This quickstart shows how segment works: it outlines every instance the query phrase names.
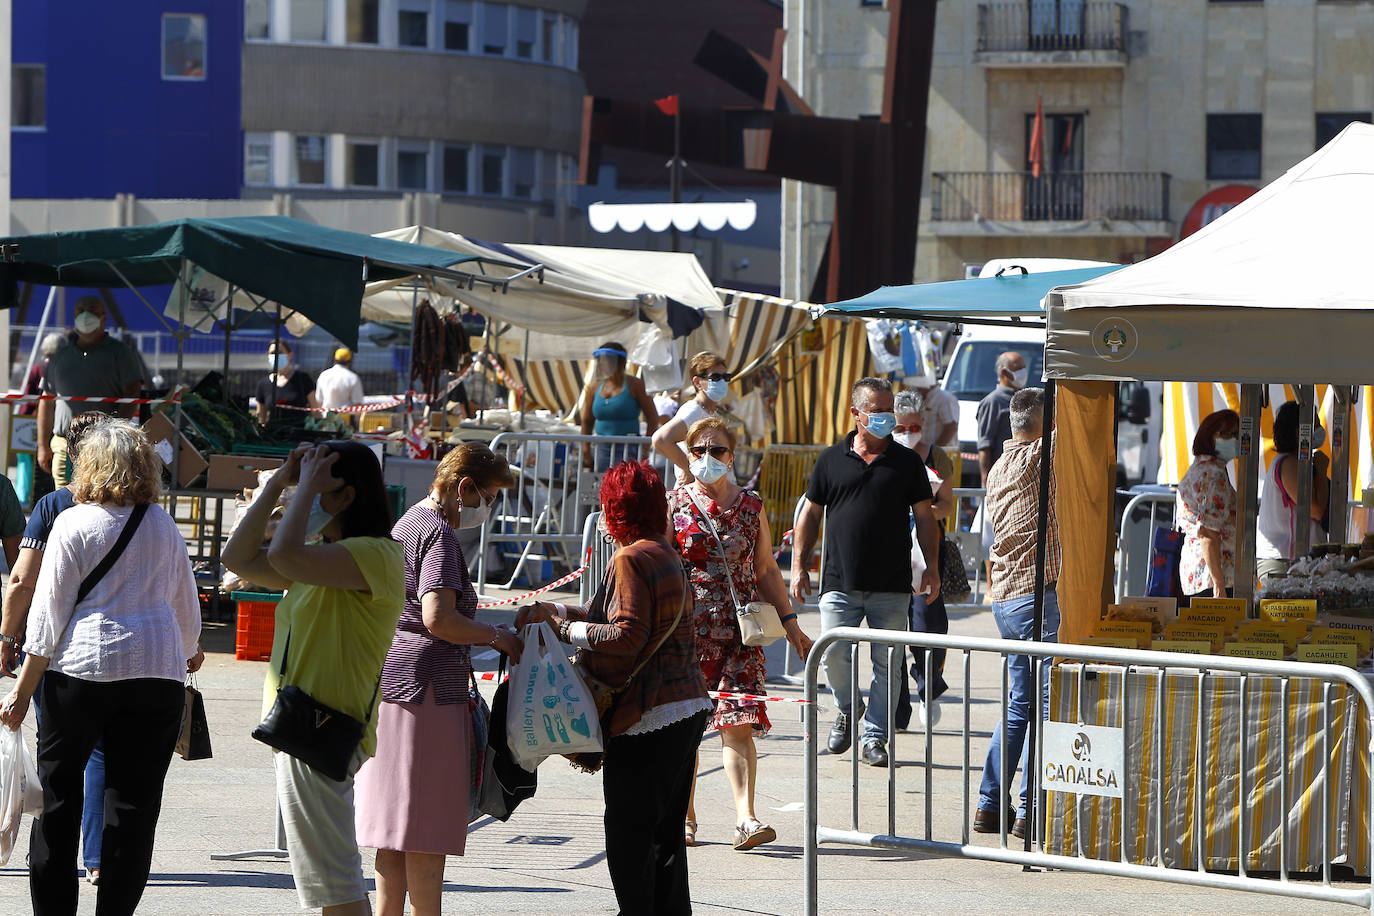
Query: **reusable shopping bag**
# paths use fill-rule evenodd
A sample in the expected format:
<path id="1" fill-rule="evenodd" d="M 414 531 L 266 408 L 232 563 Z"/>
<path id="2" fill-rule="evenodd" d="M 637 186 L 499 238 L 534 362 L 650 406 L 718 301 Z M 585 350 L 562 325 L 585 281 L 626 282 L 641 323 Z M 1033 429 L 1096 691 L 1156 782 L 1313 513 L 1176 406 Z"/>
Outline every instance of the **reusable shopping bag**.
<path id="1" fill-rule="evenodd" d="M 592 695 L 561 648 L 552 628 L 545 622 L 526 625 L 521 633 L 525 648 L 511 673 L 506 723 L 508 746 L 517 763 L 532 772 L 544 758 L 551 756 L 603 751 L 602 731 Z"/>
<path id="2" fill-rule="evenodd" d="M 19 731 L 0 726 L 0 866 L 7 864 L 19 834 L 20 820 L 25 813 L 35 816 L 41 813 L 43 804 L 42 792 L 34 762 Z"/>

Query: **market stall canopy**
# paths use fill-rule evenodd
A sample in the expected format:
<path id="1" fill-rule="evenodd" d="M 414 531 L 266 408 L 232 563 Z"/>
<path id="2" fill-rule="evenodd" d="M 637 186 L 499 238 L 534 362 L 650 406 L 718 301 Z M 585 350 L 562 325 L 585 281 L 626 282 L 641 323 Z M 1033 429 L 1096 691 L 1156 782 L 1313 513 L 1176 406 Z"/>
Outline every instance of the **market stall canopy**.
<path id="1" fill-rule="evenodd" d="M 17 246 L 12 257 L 0 262 L 0 307 L 15 306 L 19 282 L 56 286 L 111 287 L 160 286 L 177 283 L 186 262 L 232 285 L 311 319 L 350 347 L 356 347 L 360 305 L 364 289 L 364 262 L 368 278 L 396 280 L 410 276 L 447 274 L 456 283 L 462 275 L 451 267 L 480 261 L 480 255 L 434 248 L 316 225 L 281 216 L 178 220 L 148 225 L 13 237 L 0 240 L 0 245 Z"/>
<path id="2" fill-rule="evenodd" d="M 644 322 L 658 326 L 667 337 L 682 337 L 723 316 L 720 297 L 693 254 L 683 253 L 486 242 L 425 226 L 412 226 L 380 234 L 381 239 L 411 242 L 490 260 L 545 266 L 543 283 L 526 285 L 495 296 L 483 289 L 470 289 L 438 279 L 430 284 L 435 293 L 454 299 L 480 313 L 532 333 L 529 356 L 534 359 L 587 357 L 589 338 L 628 338 L 623 342 L 631 346 Z M 369 284 L 362 315 L 369 320 L 409 321 L 416 294 L 396 280 Z M 511 347 L 524 352 L 522 334 L 511 337 Z"/>
<path id="3" fill-rule="evenodd" d="M 1354 122 L 1320 150 L 1214 222 L 1155 257 L 1091 281 L 1058 289 L 1047 295 L 1046 375 L 1059 378 L 1257 383 L 1280 377 L 1291 383 L 1363 384 L 1371 379 L 1369 342 L 1374 339 L 1374 285 L 1357 266 L 1369 260 L 1369 214 L 1374 211 L 1374 126 Z"/>
<path id="4" fill-rule="evenodd" d="M 1103 265 L 1094 267 L 1026 274 L 1009 269 L 1000 276 L 902 286 L 885 286 L 858 298 L 834 303 L 825 307 L 823 315 L 835 317 L 918 319 L 993 324 L 1029 320 L 1037 322 L 1044 317 L 1042 302 L 1047 292 L 1058 286 L 1082 283 L 1120 269 L 1119 265 Z"/>

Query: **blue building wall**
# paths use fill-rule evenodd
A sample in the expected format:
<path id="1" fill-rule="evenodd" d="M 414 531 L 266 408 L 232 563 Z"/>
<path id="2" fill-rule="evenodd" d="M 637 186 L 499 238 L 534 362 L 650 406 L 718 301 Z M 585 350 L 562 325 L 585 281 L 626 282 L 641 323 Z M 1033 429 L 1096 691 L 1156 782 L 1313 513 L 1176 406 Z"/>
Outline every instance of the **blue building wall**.
<path id="1" fill-rule="evenodd" d="M 243 22 L 243 0 L 24 0 L 13 5 L 13 61 L 46 64 L 46 128 L 12 130 L 12 197 L 17 198 L 107 198 L 123 192 L 147 198 L 239 198 L 242 180 L 241 73 Z M 162 76 L 162 13 L 206 14 L 205 80 L 199 81 L 166 80 Z"/>

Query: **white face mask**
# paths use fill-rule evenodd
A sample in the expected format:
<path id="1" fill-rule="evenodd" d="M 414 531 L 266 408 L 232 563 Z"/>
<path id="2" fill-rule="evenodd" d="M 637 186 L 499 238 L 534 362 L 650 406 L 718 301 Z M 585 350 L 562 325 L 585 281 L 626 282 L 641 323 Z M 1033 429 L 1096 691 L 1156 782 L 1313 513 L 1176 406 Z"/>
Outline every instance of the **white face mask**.
<path id="1" fill-rule="evenodd" d="M 1228 462 L 1234 460 L 1239 456 L 1238 441 L 1235 437 L 1229 438 L 1215 438 L 1214 444 L 1217 457 L 1224 462 Z"/>
<path id="2" fill-rule="evenodd" d="M 75 316 L 74 322 L 74 326 L 78 333 L 85 335 L 93 334 L 104 327 L 104 319 L 96 314 L 89 312 L 82 312 Z"/>
<path id="3" fill-rule="evenodd" d="M 1028 381 L 1028 373 L 1029 371 L 1027 367 L 1016 370 L 1012 373 L 1013 383 L 1013 387 L 1019 390 L 1024 388 Z"/>
<path id="4" fill-rule="evenodd" d="M 910 449 L 914 449 L 922 441 L 922 432 L 895 432 L 891 435 L 894 441 Z"/>
<path id="5" fill-rule="evenodd" d="M 469 529 L 479 527 L 485 524 L 490 517 L 491 509 L 491 502 L 483 500 L 479 492 L 479 506 L 471 507 L 460 504 L 458 511 L 458 518 L 457 529 Z"/>
<path id="6" fill-rule="evenodd" d="M 727 465 L 711 455 L 707 454 L 700 457 L 692 459 L 690 463 L 690 469 L 693 477 L 704 484 L 712 484 L 724 476 L 728 469 Z"/>
<path id="7" fill-rule="evenodd" d="M 269 354 L 267 358 L 268 368 L 274 371 L 279 371 L 285 368 L 290 360 L 288 354 Z"/>
<path id="8" fill-rule="evenodd" d="M 321 495 L 317 493 L 314 497 L 306 524 L 306 533 L 308 537 L 315 537 L 320 535 L 333 519 L 334 515 L 325 511 L 322 506 Z"/>

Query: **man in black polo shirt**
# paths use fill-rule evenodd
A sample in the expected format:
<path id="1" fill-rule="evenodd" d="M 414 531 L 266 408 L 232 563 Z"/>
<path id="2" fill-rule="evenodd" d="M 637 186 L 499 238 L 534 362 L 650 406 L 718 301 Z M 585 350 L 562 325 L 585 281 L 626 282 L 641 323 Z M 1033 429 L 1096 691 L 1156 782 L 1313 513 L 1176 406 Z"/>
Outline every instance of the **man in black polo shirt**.
<path id="1" fill-rule="evenodd" d="M 927 565 L 922 585 L 939 594 L 938 526 L 931 512 L 932 493 L 924 464 L 916 453 L 889 438 L 896 422 L 891 384 L 879 378 L 865 378 L 854 384 L 850 406 L 857 428 L 841 442 L 826 449 L 818 459 L 807 486 L 807 501 L 796 524 L 792 595 L 802 603 L 812 591 L 807 567 L 823 514 L 826 510 L 826 547 L 819 602 L 823 631 L 843 626 L 857 626 L 866 619 L 872 629 L 907 630 L 911 596 L 911 519 L 914 514 L 919 543 Z M 872 766 L 887 766 L 888 646 L 872 645 L 873 675 L 866 714 L 860 698 L 851 697 L 851 658 L 849 645 L 835 642 L 821 659 L 838 711 L 827 747 L 836 755 L 850 748 L 853 717 L 863 715 L 862 756 Z"/>

